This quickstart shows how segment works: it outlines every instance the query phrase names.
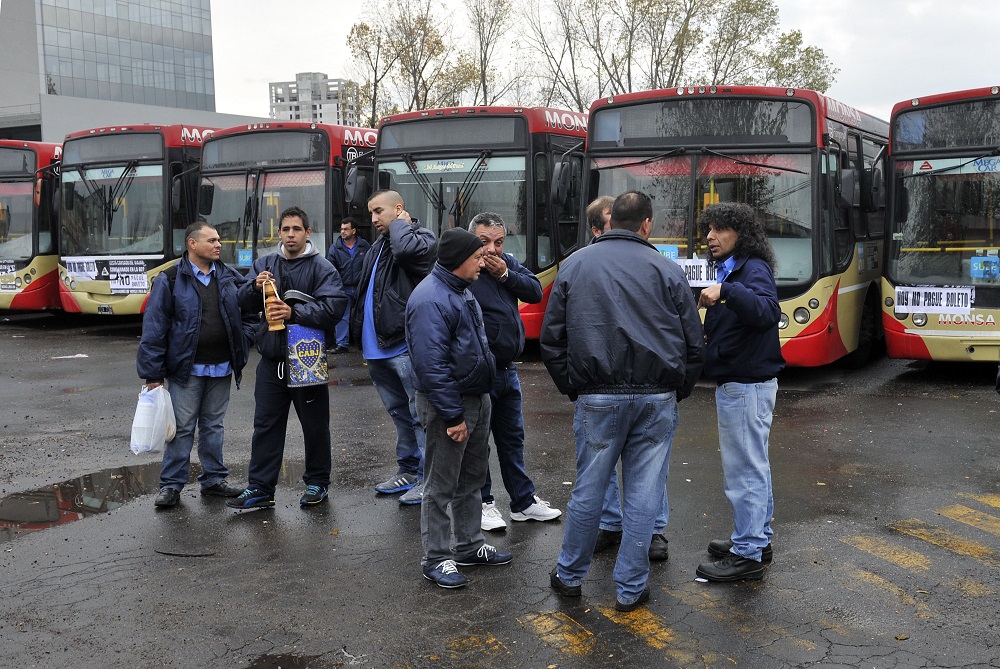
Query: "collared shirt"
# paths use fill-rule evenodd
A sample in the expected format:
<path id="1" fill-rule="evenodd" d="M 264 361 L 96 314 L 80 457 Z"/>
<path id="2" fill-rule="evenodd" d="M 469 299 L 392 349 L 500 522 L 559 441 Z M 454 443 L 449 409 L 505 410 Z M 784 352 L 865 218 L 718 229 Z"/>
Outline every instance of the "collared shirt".
<path id="1" fill-rule="evenodd" d="M 214 364 L 193 364 L 191 376 L 219 378 L 227 376 L 232 373 L 231 363 L 227 360 L 226 362 Z M 189 259 L 190 264 L 195 277 L 203 286 L 208 286 L 215 272 L 214 262 L 208 273 L 204 272 Z"/>
<path id="2" fill-rule="evenodd" d="M 405 339 L 389 348 L 381 348 L 378 343 L 374 320 L 373 301 L 374 287 L 379 259 L 377 255 L 371 273 L 371 279 L 368 284 L 363 306 L 362 345 L 363 357 L 368 360 L 393 358 L 408 352 L 408 347 Z"/>
<path id="3" fill-rule="evenodd" d="M 719 283 L 723 282 L 728 275 L 733 271 L 735 264 L 735 255 L 731 255 L 725 260 L 718 264 L 717 277 Z"/>

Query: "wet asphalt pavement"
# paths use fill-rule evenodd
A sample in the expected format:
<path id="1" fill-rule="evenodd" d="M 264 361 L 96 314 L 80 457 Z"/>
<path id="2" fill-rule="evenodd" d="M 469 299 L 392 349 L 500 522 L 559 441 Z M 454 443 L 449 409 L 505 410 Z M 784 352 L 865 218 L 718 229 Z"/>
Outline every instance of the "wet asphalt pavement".
<path id="1" fill-rule="evenodd" d="M 704 383 L 684 402 L 671 460 L 669 562 L 651 566 L 651 602 L 630 615 L 614 612 L 613 552 L 597 554 L 581 599 L 561 599 L 548 587 L 548 575 L 560 548 L 563 523 L 513 523 L 494 463 L 495 494 L 511 527 L 486 539 L 516 556 L 511 565 L 462 569 L 473 582 L 457 592 L 437 588 L 419 574 L 419 507 L 401 507 L 394 496 L 378 496 L 371 487 L 394 471 L 394 432 L 357 353 L 333 356 L 331 399 L 335 479 L 328 504 L 301 510 L 302 436 L 292 418 L 276 509 L 237 513 L 189 485 L 178 508 L 156 512 L 152 503 L 158 480 L 158 456 L 131 454 L 128 437 L 139 382 L 133 369 L 139 321 L 0 316 L 0 353 L 5 361 L 0 390 L 0 666 L 7 667 L 461 667 L 1000 667 L 996 604 L 1000 583 L 1000 459 L 995 448 L 997 409 L 993 365 L 933 365 L 881 360 L 862 370 L 790 370 L 781 377 L 771 447 L 776 509 L 773 564 L 763 581 L 720 585 L 693 581 L 709 539 L 728 537 L 732 515 L 722 491 L 712 387 Z M 571 404 L 556 392 L 534 350 L 519 367 L 525 395 L 526 460 L 540 496 L 565 511 L 574 476 Z M 244 483 L 253 414 L 253 360 L 227 416 L 226 454 L 234 483 Z"/>

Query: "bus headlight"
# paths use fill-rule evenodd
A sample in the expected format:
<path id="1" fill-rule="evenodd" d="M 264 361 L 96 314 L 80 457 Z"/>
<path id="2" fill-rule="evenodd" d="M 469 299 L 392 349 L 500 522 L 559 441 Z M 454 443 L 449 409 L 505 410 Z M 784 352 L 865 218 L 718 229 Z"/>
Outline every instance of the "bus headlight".
<path id="1" fill-rule="evenodd" d="M 15 288 L 16 288 L 20 289 L 23 285 L 22 279 L 20 277 L 16 277 L 14 282 Z"/>
<path id="2" fill-rule="evenodd" d="M 810 321 L 810 313 L 807 308 L 800 307 L 794 310 L 793 316 L 795 321 L 800 325 L 805 324 Z"/>
<path id="3" fill-rule="evenodd" d="M 918 327 L 922 327 L 927 324 L 927 315 L 923 313 L 911 313 L 911 319 L 914 325 Z"/>
<path id="4" fill-rule="evenodd" d="M 29 273 L 24 276 L 24 281 L 25 285 L 27 285 L 31 283 L 32 279 Z"/>
<path id="5" fill-rule="evenodd" d="M 814 309 L 814 310 L 819 308 L 819 300 L 815 298 L 813 298 L 809 300 L 808 304 L 809 308 Z"/>
<path id="6" fill-rule="evenodd" d="M 785 313 L 781 313 L 778 326 L 782 330 L 788 328 L 789 321 L 788 317 Z"/>

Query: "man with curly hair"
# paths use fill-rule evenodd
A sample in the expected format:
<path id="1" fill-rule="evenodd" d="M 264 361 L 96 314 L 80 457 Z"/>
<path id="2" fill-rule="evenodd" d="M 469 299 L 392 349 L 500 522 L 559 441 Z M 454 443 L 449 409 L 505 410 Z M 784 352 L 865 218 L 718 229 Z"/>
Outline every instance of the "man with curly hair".
<path id="1" fill-rule="evenodd" d="M 699 229 L 708 242 L 710 262 L 717 267 L 719 283 L 703 288 L 698 305 L 707 309 L 704 324 L 707 346 L 704 376 L 715 379 L 718 429 L 725 490 L 734 512 L 734 529 L 729 540 L 712 540 L 707 549 L 714 560 L 697 566 L 697 576 L 719 582 L 760 579 L 771 560 L 773 500 L 768 450 L 769 436 L 777 390 L 777 374 L 785 367 L 777 334 L 780 313 L 774 276 L 775 258 L 764 229 L 751 206 L 734 202 L 707 206 L 699 218 Z"/>

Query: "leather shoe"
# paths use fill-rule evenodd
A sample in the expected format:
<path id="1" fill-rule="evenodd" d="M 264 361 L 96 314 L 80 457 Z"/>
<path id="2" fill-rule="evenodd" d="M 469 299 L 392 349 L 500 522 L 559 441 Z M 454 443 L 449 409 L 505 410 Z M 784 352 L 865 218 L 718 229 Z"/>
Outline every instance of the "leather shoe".
<path id="1" fill-rule="evenodd" d="M 231 498 L 239 496 L 244 491 L 244 487 L 237 487 L 231 486 L 225 479 L 212 486 L 201 488 L 201 495 L 206 496 L 215 496 Z"/>
<path id="2" fill-rule="evenodd" d="M 742 580 L 758 580 L 764 577 L 765 568 L 762 562 L 741 557 L 730 552 L 720 560 L 701 564 L 697 567 L 696 575 L 709 581 L 720 582 L 728 582 Z"/>
<path id="3" fill-rule="evenodd" d="M 649 600 L 650 594 L 649 588 L 647 586 L 635 601 L 629 604 L 625 604 L 619 600 L 615 602 L 615 610 L 622 612 L 631 612 Z"/>
<path id="4" fill-rule="evenodd" d="M 162 487 L 159 491 L 155 499 L 154 504 L 156 507 L 163 508 L 169 508 L 177 505 L 180 500 L 180 492 L 175 489 L 167 487 Z"/>
<path id="5" fill-rule="evenodd" d="M 730 540 L 713 540 L 709 543 L 707 551 L 713 558 L 722 558 L 731 553 L 731 549 L 734 543 Z M 773 556 L 771 543 L 762 549 L 761 562 L 765 564 L 771 564 Z"/>
<path id="6" fill-rule="evenodd" d="M 650 561 L 657 562 L 668 561 L 668 540 L 661 534 L 653 534 L 648 551 L 648 557 Z"/>
<path id="7" fill-rule="evenodd" d="M 594 550 L 594 554 L 600 552 L 612 546 L 616 546 L 620 545 L 622 538 L 622 531 L 612 531 L 600 529 L 597 536 L 597 539 Z"/>
<path id="8" fill-rule="evenodd" d="M 560 595 L 568 597 L 580 597 L 582 594 L 582 589 L 580 585 L 572 586 L 565 584 L 558 575 L 556 566 L 550 573 L 550 586 Z"/>

